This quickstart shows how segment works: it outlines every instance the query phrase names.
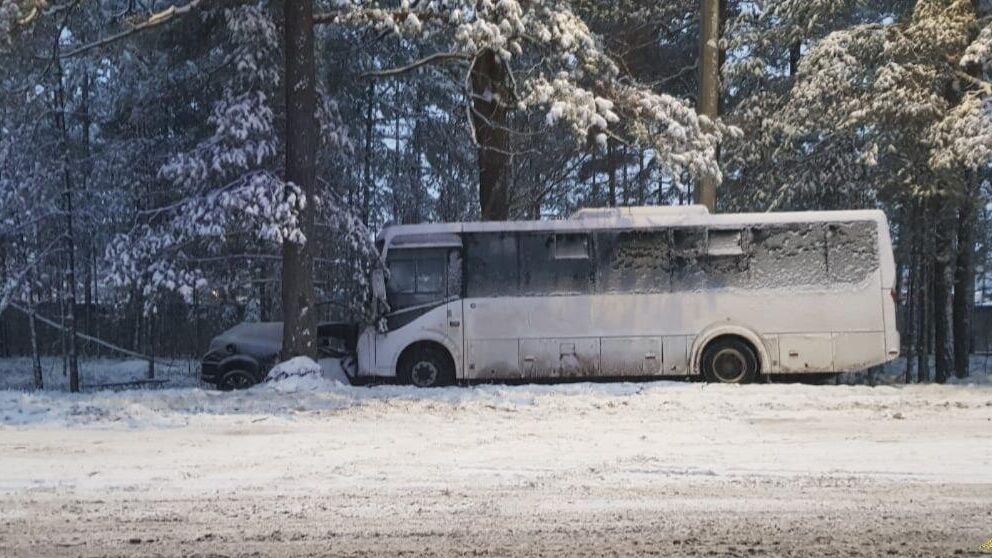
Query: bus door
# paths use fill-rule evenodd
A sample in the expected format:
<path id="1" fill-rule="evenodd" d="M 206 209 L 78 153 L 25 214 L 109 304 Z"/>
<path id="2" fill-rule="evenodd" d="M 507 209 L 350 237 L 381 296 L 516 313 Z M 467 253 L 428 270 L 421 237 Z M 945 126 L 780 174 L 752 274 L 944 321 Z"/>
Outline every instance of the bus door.
<path id="1" fill-rule="evenodd" d="M 461 247 L 426 247 L 418 246 L 414 248 L 395 248 L 390 250 L 387 260 L 389 278 L 386 284 L 387 299 L 390 309 L 387 319 L 387 332 L 376 335 L 376 364 L 380 367 L 390 366 L 396 356 L 408 343 L 420 340 L 437 340 L 441 336 L 453 350 L 453 358 L 458 362 L 461 357 L 463 342 L 461 291 L 462 287 Z"/>

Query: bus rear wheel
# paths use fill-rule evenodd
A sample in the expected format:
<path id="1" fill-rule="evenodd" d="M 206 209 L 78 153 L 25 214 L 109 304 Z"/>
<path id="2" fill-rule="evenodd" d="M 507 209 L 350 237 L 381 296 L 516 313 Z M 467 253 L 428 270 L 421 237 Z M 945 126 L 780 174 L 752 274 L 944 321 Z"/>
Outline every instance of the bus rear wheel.
<path id="1" fill-rule="evenodd" d="M 713 383 L 738 384 L 745 384 L 753 382 L 758 377 L 758 362 L 754 351 L 749 344 L 738 338 L 730 337 L 716 339 L 706 347 L 702 359 L 702 372 L 706 381 Z"/>
<path id="2" fill-rule="evenodd" d="M 413 348 L 401 361 L 399 366 L 398 375 L 401 382 L 423 388 L 447 386 L 454 383 L 454 370 L 451 360 L 445 352 L 433 346 L 426 345 Z"/>

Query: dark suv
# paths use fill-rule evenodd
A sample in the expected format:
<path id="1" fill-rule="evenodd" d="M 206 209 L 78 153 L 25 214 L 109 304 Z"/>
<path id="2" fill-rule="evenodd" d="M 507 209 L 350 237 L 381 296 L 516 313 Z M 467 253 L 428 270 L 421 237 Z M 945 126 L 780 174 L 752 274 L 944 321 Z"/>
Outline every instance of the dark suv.
<path id="1" fill-rule="evenodd" d="M 211 384 L 222 390 L 230 390 L 248 388 L 263 381 L 271 368 L 278 362 L 282 343 L 283 322 L 266 322 L 262 323 L 242 323 L 224 332 L 213 339 L 201 363 L 201 377 L 204 382 Z M 343 323 L 323 323 L 318 325 L 318 351 L 323 358 L 344 358 L 353 354 L 357 341 L 357 325 Z"/>

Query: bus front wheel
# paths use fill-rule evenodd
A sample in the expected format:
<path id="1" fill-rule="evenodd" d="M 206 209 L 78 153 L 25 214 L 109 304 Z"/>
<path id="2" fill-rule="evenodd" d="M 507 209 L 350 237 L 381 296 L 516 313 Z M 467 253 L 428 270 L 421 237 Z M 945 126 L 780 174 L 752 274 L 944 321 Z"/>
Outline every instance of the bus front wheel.
<path id="1" fill-rule="evenodd" d="M 454 368 L 450 358 L 445 351 L 430 345 L 414 346 L 401 360 L 399 368 L 399 379 L 403 383 L 425 388 L 445 386 L 454 383 Z"/>
<path id="2" fill-rule="evenodd" d="M 712 383 L 743 384 L 754 382 L 758 375 L 758 362 L 753 349 L 744 341 L 735 337 L 724 337 L 711 342 L 706 348 L 702 357 L 702 372 L 705 380 Z"/>

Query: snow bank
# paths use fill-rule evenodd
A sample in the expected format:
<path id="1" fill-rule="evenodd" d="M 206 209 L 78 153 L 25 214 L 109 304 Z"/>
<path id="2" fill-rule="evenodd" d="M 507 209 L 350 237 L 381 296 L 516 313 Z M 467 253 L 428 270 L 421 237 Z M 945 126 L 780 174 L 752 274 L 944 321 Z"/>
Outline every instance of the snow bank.
<path id="1" fill-rule="evenodd" d="M 287 361 L 277 364 L 267 375 L 265 382 L 268 387 L 280 393 L 289 393 L 303 391 L 316 391 L 351 384 L 339 359 L 322 359 L 319 363 L 307 357 L 296 357 Z"/>
<path id="2" fill-rule="evenodd" d="M 992 386 L 847 386 L 772 385 L 730 386 L 675 382 L 627 383 L 588 383 L 516 386 L 486 385 L 425 390 L 402 386 L 354 387 L 320 373 L 264 383 L 244 391 L 226 392 L 198 389 L 175 389 L 82 393 L 0 391 L 0 426 L 58 425 L 109 428 L 172 427 L 222 417 L 244 417 L 294 421 L 330 414 L 353 413 L 377 415 L 383 411 L 466 419 L 480 413 L 530 413 L 572 416 L 579 422 L 587 412 L 638 413 L 656 423 L 681 422 L 692 416 L 704 416 L 713 421 L 745 422 L 756 417 L 797 416 L 828 418 L 835 412 L 872 422 L 913 418 L 971 409 L 992 412 Z"/>
<path id="3" fill-rule="evenodd" d="M 320 376 L 322 372 L 321 367 L 313 360 L 305 356 L 300 356 L 280 363 L 273 367 L 265 379 L 266 382 L 280 381 L 295 377 L 316 376 Z"/>

